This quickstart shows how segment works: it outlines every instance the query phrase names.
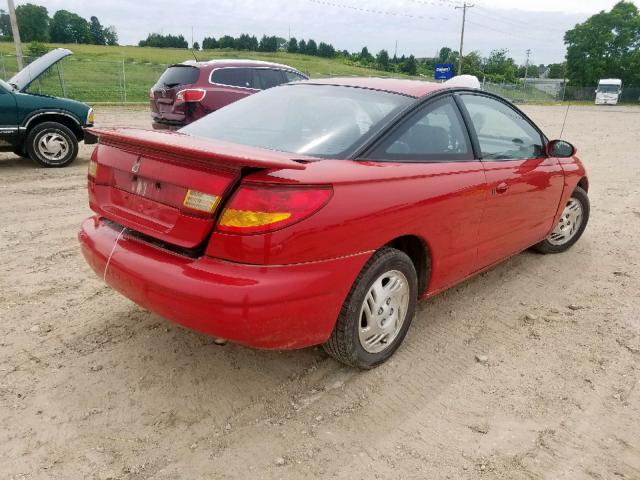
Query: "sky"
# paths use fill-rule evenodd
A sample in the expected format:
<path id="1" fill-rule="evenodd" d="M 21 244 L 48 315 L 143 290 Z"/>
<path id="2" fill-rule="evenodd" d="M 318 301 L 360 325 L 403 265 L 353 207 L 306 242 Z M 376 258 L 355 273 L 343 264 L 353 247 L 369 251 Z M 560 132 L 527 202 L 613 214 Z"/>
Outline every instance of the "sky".
<path id="1" fill-rule="evenodd" d="M 34 3 L 46 6 L 51 17 L 58 9 L 66 9 L 87 18 L 96 15 L 104 26 L 115 25 L 121 44 L 136 44 L 149 33 L 182 34 L 190 43 L 192 38 L 201 43 L 203 37 L 229 35 L 236 36 L 245 32 L 259 37 L 263 34 L 309 39 L 330 43 L 340 50 L 359 51 L 365 44 L 373 54 L 385 48 L 392 56 L 397 47 L 397 55 L 413 54 L 419 57 L 434 56 L 443 45 L 458 50 L 462 12 L 454 7 L 463 3 L 457 0 L 261 0 L 155 0 L 151 1 L 111 0 L 100 2 L 81 0 L 16 0 L 15 4 Z M 507 48 L 511 56 L 520 64 L 524 64 L 527 50 L 531 49 L 530 60 L 532 64 L 560 62 L 564 59 L 563 33 L 603 9 L 610 9 L 618 0 L 470 0 L 475 5 L 467 10 L 464 52 L 476 50 L 486 56 L 492 49 Z M 640 0 L 633 0 L 639 7 Z"/>

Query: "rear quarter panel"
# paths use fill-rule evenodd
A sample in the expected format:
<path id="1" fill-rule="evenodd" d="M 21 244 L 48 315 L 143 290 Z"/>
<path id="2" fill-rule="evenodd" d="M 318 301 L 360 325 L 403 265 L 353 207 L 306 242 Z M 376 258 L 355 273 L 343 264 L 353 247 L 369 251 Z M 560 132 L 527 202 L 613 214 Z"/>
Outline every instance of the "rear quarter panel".
<path id="1" fill-rule="evenodd" d="M 486 197 L 484 170 L 479 162 L 438 163 L 423 164 L 370 162 L 343 160 L 324 160 L 308 164 L 307 169 L 298 171 L 284 170 L 258 174 L 245 179 L 258 182 L 333 185 L 334 195 L 325 207 L 310 217 L 292 226 L 263 235 L 233 235 L 214 232 L 207 251 L 209 255 L 244 263 L 272 265 L 310 262 L 374 251 L 400 236 L 414 235 L 420 238 L 431 252 L 432 261 L 429 291 L 440 290 L 470 274 L 476 267 L 476 256 L 478 227 Z"/>

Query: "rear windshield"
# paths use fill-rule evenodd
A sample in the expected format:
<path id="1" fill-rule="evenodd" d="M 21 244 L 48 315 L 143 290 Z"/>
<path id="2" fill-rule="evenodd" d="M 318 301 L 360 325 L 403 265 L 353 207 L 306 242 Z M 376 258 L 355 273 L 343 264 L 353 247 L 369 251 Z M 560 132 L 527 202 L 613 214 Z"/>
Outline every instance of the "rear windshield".
<path id="1" fill-rule="evenodd" d="M 176 66 L 170 66 L 161 76 L 156 84 L 156 86 L 172 88 L 176 86 L 195 83 L 197 81 L 199 74 L 199 69 L 192 66 L 174 65 Z"/>
<path id="2" fill-rule="evenodd" d="M 304 84 L 293 84 L 270 89 L 248 97 L 224 107 L 181 129 L 181 132 L 195 136 L 227 141 L 240 144 L 312 156 L 342 158 L 365 140 L 387 119 L 411 102 L 413 98 L 391 93 L 352 87 Z"/>

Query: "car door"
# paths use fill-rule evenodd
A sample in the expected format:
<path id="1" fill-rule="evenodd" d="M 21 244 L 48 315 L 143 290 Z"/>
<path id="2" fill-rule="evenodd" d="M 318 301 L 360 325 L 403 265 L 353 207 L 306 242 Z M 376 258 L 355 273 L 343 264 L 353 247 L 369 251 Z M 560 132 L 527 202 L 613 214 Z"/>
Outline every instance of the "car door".
<path id="1" fill-rule="evenodd" d="M 0 85 L 0 147 L 11 145 L 15 144 L 18 131 L 17 110 L 15 96 Z"/>
<path id="2" fill-rule="evenodd" d="M 479 231 L 478 255 L 482 268 L 523 250 L 545 238 L 551 229 L 561 196 L 564 183 L 564 174 L 557 158 L 548 158 L 545 153 L 546 138 L 519 111 L 501 100 L 481 94 L 464 93 L 458 96 L 467 114 L 473 139 L 485 170 L 489 194 Z"/>
<path id="3" fill-rule="evenodd" d="M 211 72 L 210 79 L 211 86 L 205 98 L 207 109 L 210 111 L 214 111 L 254 93 L 260 90 L 255 81 L 253 68 L 226 67 L 215 69 Z"/>
<path id="4" fill-rule="evenodd" d="M 434 293 L 460 281 L 477 269 L 477 245 L 481 214 L 487 194 L 484 170 L 480 161 L 474 159 L 472 145 L 460 112 L 452 96 L 446 95 L 428 102 L 397 127 L 364 157 L 368 160 L 392 163 L 387 174 L 387 188 L 394 191 L 390 194 L 400 199 L 396 208 L 404 225 L 389 228 L 405 228 L 407 233 L 418 235 L 426 242 L 431 253 L 431 276 L 428 288 L 428 294 Z"/>

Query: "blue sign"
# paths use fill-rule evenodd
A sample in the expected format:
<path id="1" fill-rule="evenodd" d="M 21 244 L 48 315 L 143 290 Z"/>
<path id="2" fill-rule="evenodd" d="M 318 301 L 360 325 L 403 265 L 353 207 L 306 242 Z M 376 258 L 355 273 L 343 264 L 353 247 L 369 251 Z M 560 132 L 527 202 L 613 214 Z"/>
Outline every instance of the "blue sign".
<path id="1" fill-rule="evenodd" d="M 447 80 L 451 79 L 454 75 L 454 64 L 435 64 L 435 74 L 434 76 L 435 80 Z"/>

